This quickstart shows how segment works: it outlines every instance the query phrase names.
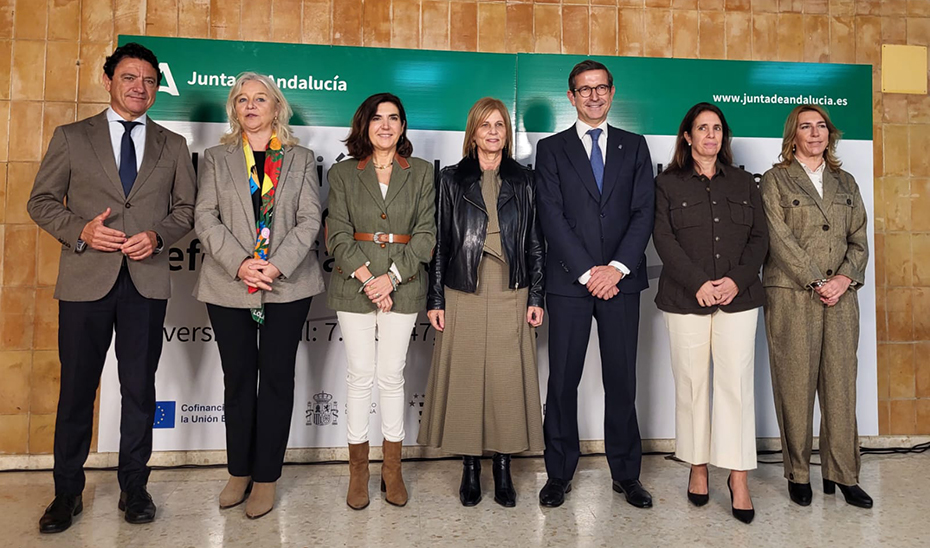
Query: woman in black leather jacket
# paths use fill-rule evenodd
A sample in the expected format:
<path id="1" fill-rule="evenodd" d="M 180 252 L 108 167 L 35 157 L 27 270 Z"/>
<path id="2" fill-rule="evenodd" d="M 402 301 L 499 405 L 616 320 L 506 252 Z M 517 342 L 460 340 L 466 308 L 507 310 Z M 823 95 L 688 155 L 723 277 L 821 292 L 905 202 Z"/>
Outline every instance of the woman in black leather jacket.
<path id="1" fill-rule="evenodd" d="M 463 474 L 459 497 L 464 506 L 475 506 L 481 499 L 479 458 L 486 452 L 493 453 L 494 500 L 507 508 L 515 505 L 516 495 L 510 476 L 510 454 L 544 449 L 534 331 L 543 321 L 545 251 L 535 207 L 534 172 L 513 160 L 512 131 L 507 107 L 498 99 L 483 98 L 471 108 L 466 125 L 462 162 L 442 170 L 437 195 L 437 247 L 430 269 L 427 303 L 429 320 L 437 333 L 418 442 L 463 456 Z"/>

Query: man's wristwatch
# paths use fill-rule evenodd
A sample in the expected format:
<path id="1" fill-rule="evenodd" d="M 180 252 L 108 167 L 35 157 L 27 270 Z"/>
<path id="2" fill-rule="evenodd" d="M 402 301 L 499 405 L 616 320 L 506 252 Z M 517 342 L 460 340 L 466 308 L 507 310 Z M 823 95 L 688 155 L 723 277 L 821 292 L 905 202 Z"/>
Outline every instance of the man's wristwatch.
<path id="1" fill-rule="evenodd" d="M 164 243 L 161 237 L 156 233 L 155 232 L 156 238 L 156 246 L 154 250 L 153 249 L 153 254 L 156 255 L 160 253 L 164 250 Z"/>
<path id="2" fill-rule="evenodd" d="M 81 253 L 85 250 L 87 245 L 85 241 L 81 239 L 78 239 L 74 248 L 75 253 Z"/>

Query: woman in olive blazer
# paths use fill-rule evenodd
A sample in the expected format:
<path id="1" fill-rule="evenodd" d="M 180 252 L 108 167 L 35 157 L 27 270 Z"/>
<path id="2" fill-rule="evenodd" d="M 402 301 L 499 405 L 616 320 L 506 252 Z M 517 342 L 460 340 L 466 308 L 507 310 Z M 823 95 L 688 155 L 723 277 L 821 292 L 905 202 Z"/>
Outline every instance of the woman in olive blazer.
<path id="1" fill-rule="evenodd" d="M 312 296 L 325 290 L 317 255 L 310 251 L 319 232 L 322 214 L 314 152 L 299 146 L 287 124 L 292 112 L 282 93 L 269 77 L 244 72 L 230 91 L 227 103 L 230 128 L 219 145 L 206 150 L 199 174 L 194 228 L 206 251 L 193 296 L 206 303 L 218 346 L 224 375 L 224 400 L 229 482 L 219 497 L 220 508 L 230 508 L 248 499 L 245 512 L 250 519 L 260 517 L 273 509 L 276 480 L 280 477 L 293 411 L 295 362 L 301 331 L 308 314 Z"/>
<path id="2" fill-rule="evenodd" d="M 366 99 L 355 113 L 346 143 L 351 158 L 333 166 L 328 175 L 330 184 L 327 246 L 336 263 L 328 292 L 328 305 L 336 311 L 347 356 L 347 430 L 350 460 L 350 478 L 346 504 L 357 510 L 369 505 L 368 432 L 373 381 L 377 375 L 380 399 L 379 412 L 383 437 L 382 489 L 388 502 L 402 507 L 408 497 L 401 473 L 401 446 L 405 437 L 404 424 L 405 401 L 404 376 L 407 349 L 418 312 L 425 307 L 427 283 L 426 264 L 430 261 L 436 240 L 433 168 L 429 162 L 411 157 L 412 147 L 406 135 L 406 115 L 399 98 L 393 95 L 381 92 Z"/>
<path id="3" fill-rule="evenodd" d="M 838 483 L 848 503 L 865 508 L 872 507 L 872 499 L 857 485 L 860 463 L 856 416 L 857 351 L 859 334 L 859 308 L 856 291 L 863 285 L 868 256 L 866 211 L 854 177 L 841 169 L 835 149 L 841 134 L 822 107 L 803 104 L 793 110 L 786 121 L 781 157 L 782 161 L 764 174 L 762 184 L 763 202 L 770 230 L 770 251 L 762 272 L 766 296 L 765 317 L 776 411 L 781 432 L 784 467 L 791 499 L 804 507 L 812 503 L 809 468 L 812 445 L 814 398 L 818 394 L 821 408 L 820 455 L 824 492 L 831 495 Z"/>

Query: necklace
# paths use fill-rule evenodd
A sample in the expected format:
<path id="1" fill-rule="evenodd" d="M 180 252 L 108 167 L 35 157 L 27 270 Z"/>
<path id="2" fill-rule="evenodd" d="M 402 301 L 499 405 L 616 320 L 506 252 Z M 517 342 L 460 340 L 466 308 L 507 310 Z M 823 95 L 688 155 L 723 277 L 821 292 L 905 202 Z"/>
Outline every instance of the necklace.
<path id="1" fill-rule="evenodd" d="M 390 168 L 393 166 L 393 162 L 389 163 L 386 165 L 380 165 L 373 159 L 372 158 L 372 163 L 376 169 L 381 170 L 385 170 Z"/>

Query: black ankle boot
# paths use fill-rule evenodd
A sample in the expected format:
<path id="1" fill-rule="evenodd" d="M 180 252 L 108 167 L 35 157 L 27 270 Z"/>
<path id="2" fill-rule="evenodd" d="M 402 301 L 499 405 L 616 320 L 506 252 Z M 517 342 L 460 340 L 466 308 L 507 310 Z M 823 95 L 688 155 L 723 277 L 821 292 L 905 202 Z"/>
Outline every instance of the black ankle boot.
<path id="1" fill-rule="evenodd" d="M 463 506 L 470 507 L 477 505 L 481 500 L 480 473 L 481 469 L 479 457 L 465 455 L 463 458 L 463 472 L 460 490 L 460 499 Z"/>
<path id="2" fill-rule="evenodd" d="M 512 457 L 508 454 L 495 453 L 493 457 L 493 465 L 492 470 L 495 486 L 495 490 L 494 501 L 505 507 L 514 507 L 516 502 L 516 494 L 513 486 L 510 467 Z"/>

